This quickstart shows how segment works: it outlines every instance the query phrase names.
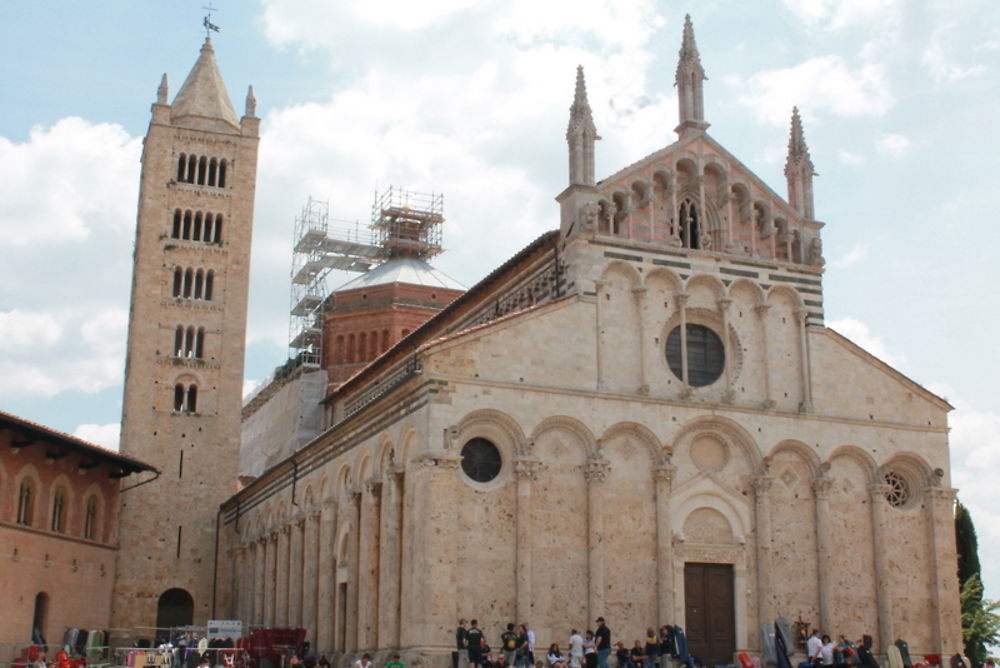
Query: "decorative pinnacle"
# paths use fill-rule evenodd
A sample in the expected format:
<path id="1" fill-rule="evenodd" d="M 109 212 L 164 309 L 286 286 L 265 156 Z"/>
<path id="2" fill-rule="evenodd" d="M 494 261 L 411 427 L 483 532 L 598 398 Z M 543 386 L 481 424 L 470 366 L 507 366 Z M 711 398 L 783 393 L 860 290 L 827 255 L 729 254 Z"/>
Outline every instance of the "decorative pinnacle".
<path id="1" fill-rule="evenodd" d="M 813 168 L 807 145 L 804 138 L 804 134 L 801 120 L 797 106 L 792 109 L 791 127 L 788 148 L 788 152 L 787 163 L 788 167 L 798 164 L 807 164 L 811 173 Z"/>
<path id="2" fill-rule="evenodd" d="M 256 107 L 256 100 L 252 85 L 250 85 L 246 96 L 245 105 L 245 116 L 250 117 L 255 117 Z"/>
<path id="3" fill-rule="evenodd" d="M 689 68 L 694 69 L 702 79 L 706 79 L 700 60 L 700 55 L 695 40 L 692 21 L 689 14 L 686 14 L 685 20 L 677 70 L 677 79 L 680 80 L 682 72 Z"/>
<path id="4" fill-rule="evenodd" d="M 567 133 L 567 139 L 576 131 L 585 130 L 596 134 L 596 129 L 593 120 L 591 108 L 588 101 L 584 72 L 582 65 L 578 65 L 576 79 L 574 98 L 573 104 L 570 108 L 570 118 Z"/>
<path id="5" fill-rule="evenodd" d="M 157 90 L 157 104 L 164 105 L 168 104 L 168 80 L 167 75 L 165 72 L 162 76 L 161 81 Z"/>

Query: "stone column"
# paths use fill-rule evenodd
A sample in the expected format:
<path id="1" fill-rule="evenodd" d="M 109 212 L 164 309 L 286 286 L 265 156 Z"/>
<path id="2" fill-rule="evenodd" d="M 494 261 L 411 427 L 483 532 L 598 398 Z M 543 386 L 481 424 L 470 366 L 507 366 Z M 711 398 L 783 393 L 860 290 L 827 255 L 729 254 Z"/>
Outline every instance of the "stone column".
<path id="1" fill-rule="evenodd" d="M 292 538 L 292 525 L 284 524 L 278 534 L 278 575 L 276 579 L 278 583 L 277 593 L 275 597 L 277 604 L 274 617 L 274 623 L 278 626 L 288 626 L 288 601 L 289 587 L 288 570 L 291 560 Z"/>
<path id="2" fill-rule="evenodd" d="M 672 482 L 677 469 L 670 464 L 659 466 L 654 470 L 656 501 L 656 539 L 658 622 L 657 627 L 673 622 L 674 586 L 672 577 L 674 556 L 673 551 L 671 505 Z"/>
<path id="3" fill-rule="evenodd" d="M 762 338 L 761 339 L 761 348 L 763 355 L 763 372 L 765 400 L 763 406 L 766 409 L 770 409 L 776 405 L 771 393 L 771 375 L 769 345 L 767 321 L 767 314 L 771 305 L 764 303 L 759 303 L 753 307 L 760 321 Z"/>
<path id="4" fill-rule="evenodd" d="M 928 542 L 930 548 L 930 577 L 933 608 L 931 621 L 933 652 L 943 656 L 962 646 L 960 627 L 961 611 L 958 604 L 959 585 L 954 573 L 955 536 L 954 527 L 954 489 L 932 486 L 924 488 Z"/>
<path id="5" fill-rule="evenodd" d="M 596 388 L 599 392 L 605 389 L 605 378 L 602 345 L 602 341 L 603 337 L 602 332 L 603 325 L 601 291 L 606 284 L 604 281 L 594 280 L 594 287 L 597 297 L 595 301 L 595 360 L 597 377 Z"/>
<path id="6" fill-rule="evenodd" d="M 318 533 L 319 513 L 312 509 L 305 517 L 302 540 L 303 562 L 301 624 L 307 631 L 307 638 L 313 649 L 318 649 L 317 601 L 319 570 L 319 558 L 317 549 L 319 537 Z"/>
<path id="7" fill-rule="evenodd" d="M 831 543 L 831 531 L 829 500 L 832 483 L 830 478 L 822 476 L 815 478 L 812 482 L 815 500 L 817 547 L 818 552 L 817 561 L 819 612 L 820 619 L 819 628 L 826 629 L 834 628 L 833 623 L 833 581 L 836 570 L 833 560 L 833 549 Z"/>
<path id="8" fill-rule="evenodd" d="M 253 623 L 260 624 L 265 624 L 266 614 L 265 599 L 267 566 L 266 565 L 267 540 L 266 536 L 259 536 L 256 541 L 256 550 L 257 566 L 255 576 L 254 609 L 251 619 Z"/>
<path id="9" fill-rule="evenodd" d="M 302 627 L 303 579 L 304 574 L 303 563 L 304 551 L 305 517 L 297 517 L 290 526 L 289 602 L 288 625 L 293 628 L 298 628 Z"/>
<path id="10" fill-rule="evenodd" d="M 402 542 L 401 529 L 402 507 L 402 471 L 393 465 L 387 470 L 382 484 L 380 546 L 378 592 L 379 623 L 377 629 L 377 648 L 399 648 L 400 614 L 401 550 Z"/>
<path id="11" fill-rule="evenodd" d="M 360 527 L 362 516 L 362 489 L 358 487 L 351 491 L 351 499 L 348 509 L 350 520 L 349 555 L 346 609 L 344 613 L 346 632 L 346 645 L 345 650 L 351 652 L 361 649 L 359 644 L 361 624 L 359 618 L 360 607 L 359 592 L 361 574 L 360 561 L 361 557 L 360 542 Z"/>
<path id="12" fill-rule="evenodd" d="M 335 527 L 337 507 L 334 501 L 328 500 L 323 502 L 317 521 L 318 536 L 316 558 L 318 566 L 317 621 L 316 643 L 318 651 L 332 651 L 334 647 L 334 631 L 335 615 L 334 606 L 336 581 L 334 570 L 337 565 L 335 547 L 336 534 Z"/>
<path id="13" fill-rule="evenodd" d="M 894 635 L 892 614 L 893 610 L 891 574 L 886 540 L 888 503 L 886 497 L 890 487 L 886 484 L 872 484 L 868 486 L 872 519 L 873 539 L 872 543 L 874 555 L 877 611 L 879 630 L 878 636 L 879 642 L 878 653 L 885 653 L 888 647 L 893 643 Z"/>
<path id="14" fill-rule="evenodd" d="M 776 616 L 772 603 L 771 586 L 771 512 L 769 491 L 773 482 L 773 478 L 767 475 L 753 477 L 752 482 L 755 494 L 756 557 L 758 609 L 758 628 L 765 624 L 773 623 Z"/>
<path id="15" fill-rule="evenodd" d="M 679 290 L 675 295 L 675 299 L 679 313 L 680 319 L 681 345 L 682 385 L 681 396 L 685 398 L 691 395 L 692 389 L 688 381 L 687 327 L 686 305 L 689 297 L 688 293 Z"/>
<path id="16" fill-rule="evenodd" d="M 375 649 L 377 640 L 379 596 L 378 585 L 379 559 L 379 510 L 382 480 L 372 479 L 364 483 L 361 499 L 360 532 L 360 545 L 359 554 L 360 560 L 358 606 L 359 629 L 358 646 L 361 650 Z"/>
<path id="17" fill-rule="evenodd" d="M 810 374 L 810 360 L 806 327 L 806 322 L 808 315 L 808 310 L 803 307 L 797 307 L 794 311 L 798 324 L 800 345 L 800 352 L 803 402 L 799 409 L 804 412 L 811 412 L 813 411 Z"/>
<path id="18" fill-rule="evenodd" d="M 277 605 L 276 601 L 277 587 L 277 554 L 279 531 L 272 531 L 269 536 L 266 547 L 266 563 L 264 583 L 265 583 L 265 618 L 264 623 L 268 626 L 275 626 Z"/>
<path id="19" fill-rule="evenodd" d="M 536 478 L 539 461 L 521 458 L 515 462 L 515 473 L 517 483 L 516 514 L 515 597 L 517 607 L 516 618 L 520 620 L 529 619 L 533 604 L 532 577 L 532 539 L 533 541 L 531 502 L 532 483 Z"/>
<path id="20" fill-rule="evenodd" d="M 604 606 L 604 569 L 605 547 L 602 509 L 603 505 L 603 483 L 606 478 L 610 463 L 603 459 L 596 458 L 590 460 L 585 467 L 584 474 L 587 485 L 588 568 L 588 619 L 593 619 L 602 614 Z"/>
<path id="21" fill-rule="evenodd" d="M 733 356 L 728 353 L 731 349 L 730 344 L 731 340 L 729 324 L 729 315 L 732 299 L 728 297 L 724 297 L 717 300 L 717 305 L 721 316 L 723 335 L 722 339 L 724 348 L 727 352 L 724 367 L 724 379 L 726 388 L 723 395 L 723 403 L 733 403 L 735 398 L 735 394 L 732 382 L 732 370 Z"/>
<path id="22" fill-rule="evenodd" d="M 648 289 L 643 286 L 637 286 L 632 288 L 637 311 L 637 330 L 640 353 L 639 360 L 640 364 L 638 393 L 645 395 L 649 395 L 649 386 L 647 376 L 647 369 L 650 365 L 649 352 L 647 344 L 647 329 L 646 296 Z"/>
<path id="23" fill-rule="evenodd" d="M 455 494 L 456 477 L 461 458 L 440 452 L 418 454 L 407 473 L 407 485 L 412 485 L 414 526 L 421 526 L 424 535 L 415 542 L 406 557 L 412 561 L 413 582 L 405 596 L 413 601 L 412 618 L 404 618 L 401 623 L 403 647 L 426 644 L 431 638 L 444 640 L 450 646 L 455 623 L 458 618 L 454 579 L 457 549 L 466 549 L 465 543 L 455 537 L 454 529 L 458 521 Z"/>

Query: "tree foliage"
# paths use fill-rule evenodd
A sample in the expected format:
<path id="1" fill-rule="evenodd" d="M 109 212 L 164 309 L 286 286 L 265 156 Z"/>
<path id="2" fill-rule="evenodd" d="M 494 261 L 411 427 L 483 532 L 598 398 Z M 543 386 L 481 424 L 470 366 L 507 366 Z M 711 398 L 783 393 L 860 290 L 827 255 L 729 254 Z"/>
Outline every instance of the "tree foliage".
<path id="1" fill-rule="evenodd" d="M 978 543 L 976 531 L 970 514 L 964 505 L 958 500 L 955 511 L 955 522 L 956 542 L 958 557 L 958 576 L 961 587 L 974 575 L 980 576 L 981 572 L 980 561 L 978 555 Z"/>
<path id="2" fill-rule="evenodd" d="M 963 583 L 960 594 L 962 613 L 962 628 L 966 654 L 973 666 L 980 665 L 987 657 L 986 648 L 1000 642 L 1000 601 L 993 601 L 983 598 L 983 587 L 979 574 L 973 574 Z"/>

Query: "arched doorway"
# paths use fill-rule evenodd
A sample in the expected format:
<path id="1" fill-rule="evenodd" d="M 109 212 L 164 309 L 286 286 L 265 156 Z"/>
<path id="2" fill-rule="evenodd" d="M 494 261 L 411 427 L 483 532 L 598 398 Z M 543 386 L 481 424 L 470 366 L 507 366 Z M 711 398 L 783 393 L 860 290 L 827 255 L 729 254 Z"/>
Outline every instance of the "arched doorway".
<path id="1" fill-rule="evenodd" d="M 156 645 L 169 641 L 169 629 L 191 625 L 193 621 L 193 614 L 194 604 L 193 599 L 187 591 L 179 588 L 174 588 L 166 591 L 159 597 L 157 608 L 157 622 Z"/>
<path id="2" fill-rule="evenodd" d="M 31 632 L 33 643 L 44 645 L 45 643 L 44 637 L 49 603 L 49 597 L 47 593 L 43 592 L 39 592 L 35 598 L 32 626 Z"/>

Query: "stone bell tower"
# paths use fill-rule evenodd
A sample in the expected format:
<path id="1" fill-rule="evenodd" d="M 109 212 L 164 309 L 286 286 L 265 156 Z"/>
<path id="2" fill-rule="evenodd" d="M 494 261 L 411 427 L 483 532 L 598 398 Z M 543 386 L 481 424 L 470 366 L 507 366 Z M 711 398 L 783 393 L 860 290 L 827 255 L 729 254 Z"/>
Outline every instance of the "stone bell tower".
<path id="1" fill-rule="evenodd" d="M 260 121 L 256 116 L 252 87 L 247 93 L 245 115 L 238 119 L 219 72 L 210 38 L 206 39 L 194 66 L 170 105 L 165 74 L 160 85 L 144 145 L 136 232 L 120 450 L 155 465 L 162 473 L 156 480 L 121 495 L 119 544 L 112 624 L 115 629 L 145 628 L 132 636 L 154 640 L 154 628 L 205 623 L 225 595 L 221 574 L 215 574 L 216 516 L 219 504 L 236 492 L 250 253 Z"/>

